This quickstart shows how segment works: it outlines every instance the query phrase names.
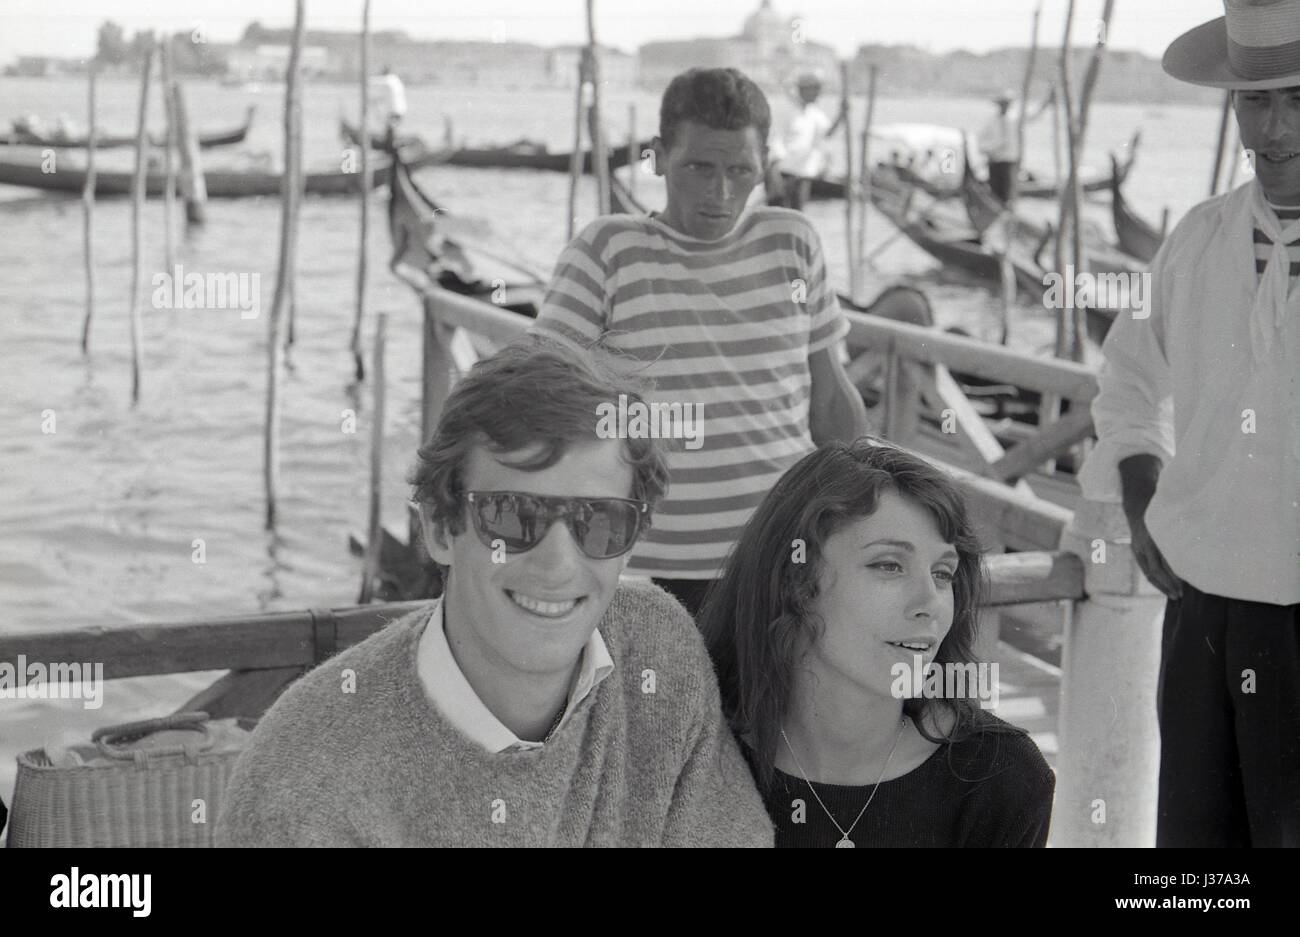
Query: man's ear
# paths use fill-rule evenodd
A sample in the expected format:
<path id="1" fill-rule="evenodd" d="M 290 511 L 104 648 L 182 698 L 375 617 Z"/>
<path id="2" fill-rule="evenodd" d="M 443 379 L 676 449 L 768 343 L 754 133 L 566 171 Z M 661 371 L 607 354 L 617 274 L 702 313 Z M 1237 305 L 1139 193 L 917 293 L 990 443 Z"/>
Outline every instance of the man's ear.
<path id="1" fill-rule="evenodd" d="M 425 547 L 432 560 L 436 563 L 448 567 L 452 565 L 451 538 L 445 526 L 432 519 L 431 506 L 426 503 L 420 503 L 418 508 Z"/>
<path id="2" fill-rule="evenodd" d="M 654 174 L 661 177 L 665 175 L 665 169 L 668 151 L 660 137 L 657 135 L 652 138 L 653 156 L 654 162 L 653 164 Z"/>

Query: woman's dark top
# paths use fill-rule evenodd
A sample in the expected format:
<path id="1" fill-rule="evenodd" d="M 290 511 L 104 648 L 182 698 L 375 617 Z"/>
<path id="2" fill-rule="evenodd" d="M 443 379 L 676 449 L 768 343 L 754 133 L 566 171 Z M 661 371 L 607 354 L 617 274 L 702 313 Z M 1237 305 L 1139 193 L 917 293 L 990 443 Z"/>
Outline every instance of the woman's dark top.
<path id="1" fill-rule="evenodd" d="M 925 762 L 907 774 L 881 783 L 879 791 L 849 836 L 857 847 L 1043 847 L 1046 843 L 1056 778 L 1031 738 L 1019 731 L 990 731 L 990 726 L 1008 724 L 981 710 L 972 734 L 959 742 L 942 744 Z M 776 830 L 776 847 L 833 847 L 842 836 L 813 796 L 805 779 L 776 770 L 772 789 L 761 793 Z M 816 791 L 841 828 L 847 830 L 870 797 L 873 785 L 853 786 L 814 783 Z M 757 780 L 754 752 L 742 742 L 741 748 Z"/>

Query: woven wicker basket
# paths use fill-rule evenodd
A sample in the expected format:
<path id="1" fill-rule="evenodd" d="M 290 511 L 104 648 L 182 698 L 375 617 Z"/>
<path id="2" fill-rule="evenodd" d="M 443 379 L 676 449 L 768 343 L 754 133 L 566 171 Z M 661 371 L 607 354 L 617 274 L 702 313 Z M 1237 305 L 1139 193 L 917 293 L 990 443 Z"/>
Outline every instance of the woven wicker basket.
<path id="1" fill-rule="evenodd" d="M 210 847 L 223 792 L 235 762 L 249 735 L 232 720 L 209 721 L 207 714 L 194 712 L 96 730 L 90 746 L 76 746 L 72 751 L 91 763 L 69 766 L 53 764 L 44 748 L 20 754 L 7 843 L 11 847 Z M 186 736 L 193 736 L 178 744 L 161 744 Z"/>

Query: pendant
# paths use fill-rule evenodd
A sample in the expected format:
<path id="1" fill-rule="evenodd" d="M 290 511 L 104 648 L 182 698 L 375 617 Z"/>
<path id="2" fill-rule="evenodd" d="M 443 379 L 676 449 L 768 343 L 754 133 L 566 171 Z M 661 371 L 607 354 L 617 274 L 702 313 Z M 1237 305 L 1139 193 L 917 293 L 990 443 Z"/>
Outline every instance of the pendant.
<path id="1" fill-rule="evenodd" d="M 835 844 L 835 848 L 856 848 L 855 843 L 845 834 L 843 838 Z"/>

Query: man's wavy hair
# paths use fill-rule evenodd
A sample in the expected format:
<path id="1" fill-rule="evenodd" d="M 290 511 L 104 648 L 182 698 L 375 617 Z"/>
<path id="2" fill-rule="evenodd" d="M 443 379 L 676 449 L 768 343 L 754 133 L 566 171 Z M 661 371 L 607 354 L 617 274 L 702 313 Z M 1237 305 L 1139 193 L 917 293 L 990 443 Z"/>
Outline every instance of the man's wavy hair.
<path id="1" fill-rule="evenodd" d="M 955 547 L 959 558 L 953 582 L 954 620 L 934 659 L 937 664 L 973 662 L 978 610 L 986 586 L 981 551 L 961 494 L 941 471 L 906 451 L 866 436 L 850 444 L 834 442 L 822 446 L 791 467 L 762 501 L 730 553 L 722 576 L 707 592 L 698 619 L 717 672 L 724 710 L 736 734 L 749 740 L 755 753 L 760 787 L 770 790 L 781 728 L 789 710 L 796 669 L 804 652 L 818 641 L 825 626 L 815 613 L 826 540 L 845 525 L 875 513 L 882 493 L 892 490 L 933 516 L 941 536 Z M 932 742 L 959 741 L 981 719 L 969 699 L 906 699 L 903 710 Z M 932 737 L 922 718 L 928 706 L 946 709 L 955 719 L 947 738 Z M 804 562 L 792 562 L 792 543 L 798 539 L 805 543 Z"/>
<path id="2" fill-rule="evenodd" d="M 683 121 L 692 121 L 717 130 L 739 130 L 749 126 L 755 126 L 761 148 L 766 148 L 771 121 L 770 107 L 764 93 L 756 84 L 736 68 L 693 68 L 674 77 L 665 91 L 661 101 L 659 135 L 664 147 L 670 150 L 676 139 L 677 129 Z"/>
<path id="3" fill-rule="evenodd" d="M 432 436 L 418 451 L 416 464 L 409 477 L 414 501 L 428 506 L 429 518 L 455 536 L 466 529 L 464 471 L 471 449 L 481 447 L 498 457 L 540 444 L 538 451 L 526 460 L 510 460 L 511 467 L 527 471 L 542 471 L 559 461 L 571 445 L 597 441 L 598 405 L 608 403 L 617 406 L 623 394 L 629 403 L 644 402 L 647 382 L 634 376 L 607 353 L 595 348 L 581 352 L 550 339 L 530 333 L 475 364 L 449 395 Z M 656 439 L 625 439 L 622 454 L 634 473 L 629 497 L 649 502 L 651 512 L 667 490 L 668 474 L 664 443 Z"/>

